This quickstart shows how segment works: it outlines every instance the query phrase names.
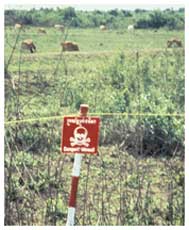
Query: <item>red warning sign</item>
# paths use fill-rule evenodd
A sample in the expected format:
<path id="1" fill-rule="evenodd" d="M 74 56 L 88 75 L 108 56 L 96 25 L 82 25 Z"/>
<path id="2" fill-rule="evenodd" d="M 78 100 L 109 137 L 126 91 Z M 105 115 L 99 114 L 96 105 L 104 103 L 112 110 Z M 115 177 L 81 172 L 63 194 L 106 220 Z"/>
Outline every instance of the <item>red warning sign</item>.
<path id="1" fill-rule="evenodd" d="M 64 117 L 62 133 L 62 152 L 65 153 L 70 153 L 91 154 L 96 154 L 97 152 L 98 144 L 99 128 L 100 118 L 98 117 Z"/>

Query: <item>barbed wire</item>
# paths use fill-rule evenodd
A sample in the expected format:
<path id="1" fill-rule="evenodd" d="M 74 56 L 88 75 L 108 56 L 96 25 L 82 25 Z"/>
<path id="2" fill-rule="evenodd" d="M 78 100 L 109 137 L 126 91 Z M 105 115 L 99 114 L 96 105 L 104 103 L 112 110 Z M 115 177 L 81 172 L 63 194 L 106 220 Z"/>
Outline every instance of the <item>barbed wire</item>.
<path id="1" fill-rule="evenodd" d="M 179 113 L 181 114 L 175 113 L 155 113 L 91 113 L 90 112 L 89 117 L 92 116 L 138 116 L 156 117 L 160 116 L 161 117 L 183 117 L 186 115 L 183 113 Z M 11 125 L 21 123 L 30 123 L 38 121 L 44 122 L 42 121 L 55 120 L 62 119 L 66 116 L 70 117 L 73 116 L 78 116 L 78 114 L 74 113 L 76 114 L 70 114 L 55 116 L 40 117 L 36 118 L 32 118 L 16 120 L 7 121 L 6 120 L 4 124 L 7 125 Z"/>

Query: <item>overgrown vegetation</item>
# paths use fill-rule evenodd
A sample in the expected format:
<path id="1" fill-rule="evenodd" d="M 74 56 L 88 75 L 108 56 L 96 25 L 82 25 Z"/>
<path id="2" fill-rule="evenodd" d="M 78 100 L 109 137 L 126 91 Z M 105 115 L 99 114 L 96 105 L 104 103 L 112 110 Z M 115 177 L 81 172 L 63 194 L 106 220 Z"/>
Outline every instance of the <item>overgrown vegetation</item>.
<path id="1" fill-rule="evenodd" d="M 20 34 L 8 67 L 6 71 L 5 88 L 5 120 L 26 119 L 77 113 L 80 103 L 89 103 L 90 113 L 107 113 L 101 116 L 101 128 L 99 152 L 98 156 L 84 156 L 78 196 L 76 221 L 76 225 L 184 225 L 184 119 L 182 115 L 184 111 L 184 48 L 166 48 L 167 39 L 174 36 L 184 41 L 183 31 L 168 31 L 162 29 L 156 32 L 152 30 L 142 30 L 129 33 L 123 30 L 105 31 L 101 33 L 96 29 L 70 29 L 67 39 L 78 42 L 81 51 L 70 53 L 61 53 L 59 45 L 63 38 L 62 33 L 49 28 L 46 35 L 38 35 L 35 27 L 25 29 Z M 61 120 L 40 120 L 5 125 L 5 225 L 64 225 L 66 221 L 68 200 L 73 156 L 60 155 Z M 10 27 L 6 27 L 5 58 L 6 65 L 10 57 L 17 34 Z M 36 54 L 31 54 L 20 50 L 20 42 L 29 36 L 34 40 L 38 50 Z M 179 114 L 182 116 L 174 116 L 170 114 Z M 142 12 L 135 11 L 135 15 Z"/>

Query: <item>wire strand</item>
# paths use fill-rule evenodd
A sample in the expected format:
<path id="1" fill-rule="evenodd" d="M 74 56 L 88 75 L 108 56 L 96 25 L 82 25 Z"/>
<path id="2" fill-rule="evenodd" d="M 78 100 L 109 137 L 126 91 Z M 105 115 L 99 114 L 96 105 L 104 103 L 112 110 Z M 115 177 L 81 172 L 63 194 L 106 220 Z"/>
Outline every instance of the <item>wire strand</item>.
<path id="1" fill-rule="evenodd" d="M 186 115 L 183 113 L 179 114 L 175 113 L 164 113 L 166 114 L 160 113 L 161 114 L 155 113 L 91 113 L 87 116 L 136 116 L 159 117 L 157 116 L 166 117 L 183 117 Z M 78 114 L 69 114 L 67 115 L 51 116 L 45 117 L 41 117 L 25 119 L 17 120 L 5 121 L 4 125 L 11 125 L 23 123 L 30 123 L 38 121 L 44 122 L 42 121 L 56 120 L 63 119 L 63 117 L 68 116 L 78 116 Z"/>

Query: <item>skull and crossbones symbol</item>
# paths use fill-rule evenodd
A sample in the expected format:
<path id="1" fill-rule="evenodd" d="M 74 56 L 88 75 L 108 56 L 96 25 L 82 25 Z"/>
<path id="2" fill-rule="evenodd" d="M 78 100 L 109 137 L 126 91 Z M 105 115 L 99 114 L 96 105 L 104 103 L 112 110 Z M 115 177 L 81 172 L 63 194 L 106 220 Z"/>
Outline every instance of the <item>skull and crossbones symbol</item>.
<path id="1" fill-rule="evenodd" d="M 87 139 L 88 132 L 86 128 L 82 126 L 78 126 L 80 127 L 75 128 L 73 135 L 73 137 L 70 137 L 70 145 L 73 146 L 77 145 L 81 146 L 85 146 L 88 147 L 90 142 L 91 141 L 89 137 Z"/>

